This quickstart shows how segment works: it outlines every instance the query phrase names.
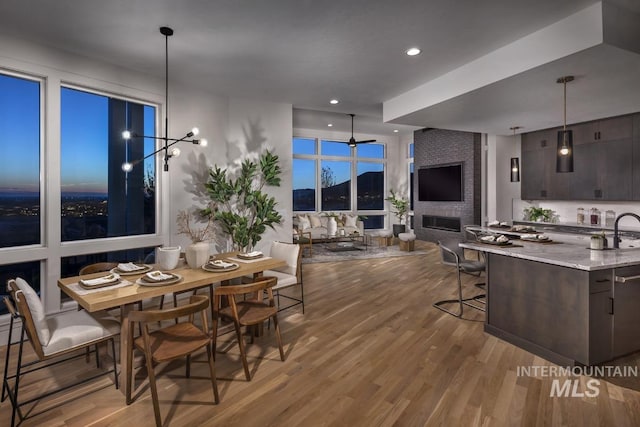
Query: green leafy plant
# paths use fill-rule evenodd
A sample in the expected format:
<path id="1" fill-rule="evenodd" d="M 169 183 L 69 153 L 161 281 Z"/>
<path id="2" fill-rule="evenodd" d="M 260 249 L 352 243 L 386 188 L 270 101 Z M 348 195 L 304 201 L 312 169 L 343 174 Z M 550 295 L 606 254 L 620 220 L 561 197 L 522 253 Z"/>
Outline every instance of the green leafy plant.
<path id="1" fill-rule="evenodd" d="M 525 220 L 526 219 L 530 221 L 535 221 L 552 222 L 553 217 L 554 215 L 554 211 L 550 209 L 546 209 L 538 207 L 533 207 L 533 206 L 524 209 Z"/>
<path id="2" fill-rule="evenodd" d="M 385 199 L 390 202 L 393 208 L 393 213 L 398 219 L 401 225 L 405 221 L 408 212 L 409 206 L 409 201 L 407 198 L 400 196 L 393 190 L 390 191 L 390 196 Z"/>
<path id="3" fill-rule="evenodd" d="M 251 251 L 268 227 L 273 229 L 275 225 L 282 223 L 282 217 L 275 208 L 277 204 L 275 198 L 263 192 L 265 186 L 279 187 L 281 170 L 278 156 L 268 151 L 261 154 L 257 163 L 248 159 L 243 161 L 237 178 L 230 177 L 228 171 L 215 166 L 209 170 L 209 177 L 205 187 L 213 205 L 202 211 L 202 215 L 212 215 L 215 220 L 219 222 L 221 230 L 229 235 L 234 245 L 234 249 L 247 252 Z"/>

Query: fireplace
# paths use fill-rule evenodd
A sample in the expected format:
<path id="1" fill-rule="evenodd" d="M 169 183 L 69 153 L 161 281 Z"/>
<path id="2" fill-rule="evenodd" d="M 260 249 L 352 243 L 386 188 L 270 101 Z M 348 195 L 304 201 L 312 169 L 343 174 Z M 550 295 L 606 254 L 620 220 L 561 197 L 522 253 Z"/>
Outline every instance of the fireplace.
<path id="1" fill-rule="evenodd" d="M 422 227 L 427 228 L 447 231 L 456 232 L 461 232 L 461 221 L 460 217 L 453 217 L 430 215 L 422 215 Z"/>

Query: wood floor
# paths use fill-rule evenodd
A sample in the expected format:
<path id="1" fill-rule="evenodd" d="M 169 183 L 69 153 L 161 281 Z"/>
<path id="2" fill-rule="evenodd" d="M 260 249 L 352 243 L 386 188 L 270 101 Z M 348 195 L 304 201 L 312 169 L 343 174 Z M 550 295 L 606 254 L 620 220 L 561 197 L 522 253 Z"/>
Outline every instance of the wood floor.
<path id="1" fill-rule="evenodd" d="M 220 338 L 217 356 L 217 374 L 222 403 L 214 406 L 204 355 L 197 357 L 189 380 L 184 378 L 184 364 L 176 362 L 160 368 L 159 391 L 164 425 L 179 426 L 406 426 L 441 425 L 454 426 L 493 425 L 557 426 L 640 426 L 640 378 L 600 378 L 598 397 L 550 397 L 553 379 L 565 377 L 518 376 L 518 367 L 556 366 L 483 332 L 483 313 L 468 308 L 465 321 L 446 314 L 430 306 L 436 300 L 454 297 L 455 273 L 448 267 L 440 265 L 435 245 L 419 242 L 429 255 L 304 265 L 306 315 L 300 314 L 299 308 L 280 314 L 287 361 L 280 361 L 272 329 L 248 346 L 253 380 L 245 381 L 233 333 Z M 122 394 L 115 389 L 109 376 L 38 403 L 23 426 L 153 426 L 153 411 L 143 371 L 138 377 L 138 399 L 127 407 Z M 90 370 L 81 358 L 61 368 L 27 377 L 23 385 L 25 394 Z M 6 400 L 0 407 L 0 425 L 9 426 L 11 404 Z M 476 293 L 476 277 L 464 276 L 466 293 Z M 615 362 L 620 366 L 638 366 L 639 354 Z M 589 377 L 579 377 L 579 390 L 585 391 Z"/>

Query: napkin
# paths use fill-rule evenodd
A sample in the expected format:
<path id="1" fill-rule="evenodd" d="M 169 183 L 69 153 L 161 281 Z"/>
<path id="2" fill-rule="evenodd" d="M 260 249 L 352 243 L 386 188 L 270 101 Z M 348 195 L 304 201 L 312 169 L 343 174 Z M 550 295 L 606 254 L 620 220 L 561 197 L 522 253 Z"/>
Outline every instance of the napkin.
<path id="1" fill-rule="evenodd" d="M 229 268 L 234 266 L 236 264 L 228 262 L 227 262 L 220 260 L 217 260 L 213 261 L 209 261 L 207 265 L 214 268 Z"/>
<path id="2" fill-rule="evenodd" d="M 163 273 L 160 271 L 153 271 L 145 274 L 145 279 L 149 281 L 155 282 L 159 282 L 169 280 L 174 278 L 175 277 L 171 274 L 167 274 Z"/>
<path id="3" fill-rule="evenodd" d="M 110 274 L 108 275 L 93 279 L 88 279 L 80 280 L 80 284 L 87 286 L 97 286 L 111 283 L 115 283 L 119 280 L 119 276 L 118 276 L 114 274 Z"/>
<path id="4" fill-rule="evenodd" d="M 122 263 L 118 264 L 117 269 L 121 271 L 122 272 L 131 272 L 144 269 L 144 267 L 135 264 L 131 262 L 127 262 L 129 263 Z"/>

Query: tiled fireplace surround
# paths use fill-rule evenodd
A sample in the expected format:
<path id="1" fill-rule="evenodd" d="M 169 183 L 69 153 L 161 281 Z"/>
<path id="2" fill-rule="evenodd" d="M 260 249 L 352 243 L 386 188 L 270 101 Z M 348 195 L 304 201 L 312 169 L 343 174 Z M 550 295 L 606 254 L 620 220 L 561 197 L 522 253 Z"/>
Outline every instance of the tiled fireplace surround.
<path id="1" fill-rule="evenodd" d="M 435 241 L 463 235 L 463 231 L 454 231 L 458 222 L 461 230 L 465 225 L 480 224 L 481 212 L 481 141 L 480 134 L 465 132 L 425 128 L 414 133 L 414 184 L 416 199 L 414 203 L 414 228 L 418 239 L 435 242 Z M 457 162 L 463 162 L 463 201 L 455 202 L 430 202 L 417 200 L 418 188 L 418 170 L 422 167 Z"/>

